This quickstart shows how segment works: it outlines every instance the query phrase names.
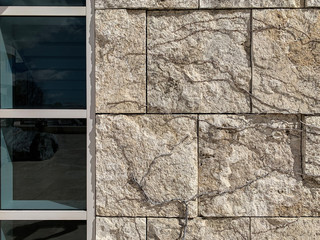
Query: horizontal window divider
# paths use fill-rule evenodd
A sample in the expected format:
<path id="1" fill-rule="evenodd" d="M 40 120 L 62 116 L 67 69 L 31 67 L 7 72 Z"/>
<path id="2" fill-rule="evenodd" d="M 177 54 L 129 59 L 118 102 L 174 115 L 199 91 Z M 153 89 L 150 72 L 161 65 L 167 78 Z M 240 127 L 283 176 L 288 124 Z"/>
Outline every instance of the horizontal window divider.
<path id="1" fill-rule="evenodd" d="M 40 211 L 36 210 L 32 211 L 20 211 L 22 210 L 16 211 L 12 210 L 8 211 L 2 211 L 1 209 L 0 214 L 0 221 L 3 220 L 86 220 L 87 218 L 87 212 L 85 211 L 55 211 L 57 210 L 52 211 L 48 210 L 44 211 Z"/>
<path id="2" fill-rule="evenodd" d="M 60 7 L 51 7 L 29 6 L 1 6 L 0 9 L 0 16 L 86 16 L 86 7 L 66 7 L 68 6 Z"/>
<path id="3" fill-rule="evenodd" d="M 85 109 L 81 109 L 77 110 L 73 109 L 53 109 L 55 110 L 48 109 L 50 110 L 38 109 L 0 109 L 0 118 L 52 118 L 56 119 L 65 118 L 86 118 L 87 116 L 87 110 Z"/>

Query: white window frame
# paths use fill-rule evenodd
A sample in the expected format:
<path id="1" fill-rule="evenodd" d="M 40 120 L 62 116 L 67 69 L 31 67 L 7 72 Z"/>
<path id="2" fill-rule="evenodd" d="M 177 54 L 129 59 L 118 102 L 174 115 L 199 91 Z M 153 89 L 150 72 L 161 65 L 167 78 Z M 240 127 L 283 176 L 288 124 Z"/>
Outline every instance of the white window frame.
<path id="1" fill-rule="evenodd" d="M 3 220 L 86 220 L 87 224 L 87 240 L 95 240 L 95 134 L 94 130 L 95 118 L 95 109 L 94 88 L 95 84 L 94 77 L 94 1 L 90 0 L 86 0 L 86 6 L 75 7 L 63 6 L 58 7 L 54 6 L 43 7 L 37 6 L 0 6 L 0 17 L 3 16 L 82 16 L 86 17 L 86 86 L 87 108 L 84 110 L 54 110 L 0 109 L 0 118 L 87 118 L 87 200 L 87 210 L 0 210 L 0 221 Z"/>

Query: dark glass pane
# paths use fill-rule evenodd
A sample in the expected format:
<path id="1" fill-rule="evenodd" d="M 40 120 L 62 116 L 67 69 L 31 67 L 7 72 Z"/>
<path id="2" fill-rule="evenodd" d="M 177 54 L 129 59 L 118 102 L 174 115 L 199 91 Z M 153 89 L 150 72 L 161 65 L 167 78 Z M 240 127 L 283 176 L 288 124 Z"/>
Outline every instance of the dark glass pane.
<path id="1" fill-rule="evenodd" d="M 86 5 L 86 1 L 84 0 L 0 0 L 0 6 L 84 6 Z"/>
<path id="2" fill-rule="evenodd" d="M 86 209 L 86 119 L 1 119 L 1 209 Z"/>
<path id="3" fill-rule="evenodd" d="M 0 17 L 0 71 L 1 95 L 0 104 L 2 109 L 86 109 L 86 46 L 85 17 Z"/>
<path id="4" fill-rule="evenodd" d="M 47 240 L 51 239 L 58 240 L 86 240 L 86 221 L 1 221 L 1 231 L 0 240 Z"/>

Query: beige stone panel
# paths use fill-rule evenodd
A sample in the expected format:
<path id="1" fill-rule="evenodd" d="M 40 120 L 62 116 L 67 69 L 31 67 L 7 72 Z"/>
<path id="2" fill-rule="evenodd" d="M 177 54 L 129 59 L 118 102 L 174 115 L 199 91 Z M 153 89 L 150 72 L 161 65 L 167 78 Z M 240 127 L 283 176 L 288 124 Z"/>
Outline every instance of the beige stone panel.
<path id="1" fill-rule="evenodd" d="M 277 240 L 315 240 L 320 239 L 320 218 L 252 218 L 251 222 L 252 226 L 252 240 L 260 240 L 264 239 Z"/>
<path id="2" fill-rule="evenodd" d="M 320 46 L 319 42 L 320 36 L 320 14 L 319 10 L 310 9 L 304 10 L 254 10 L 253 15 L 253 112 L 260 112 L 293 113 L 315 113 L 320 112 L 320 97 L 318 89 L 320 88 Z"/>
<path id="3" fill-rule="evenodd" d="M 252 7 L 257 8 L 263 7 L 261 8 L 276 7 L 302 7 L 304 6 L 303 1 L 305 0 L 200 0 L 200 8 L 248 8 Z"/>
<path id="4" fill-rule="evenodd" d="M 184 207 L 179 201 L 188 200 L 197 194 L 198 180 L 196 118 L 184 115 L 165 115 L 105 116 L 97 116 L 96 133 L 96 163 L 97 167 L 96 176 L 96 207 L 98 216 L 156 216 L 175 217 L 184 215 Z M 197 201 L 189 201 L 189 208 L 190 216 L 195 216 L 197 211 Z"/>
<path id="5" fill-rule="evenodd" d="M 146 240 L 146 218 L 106 218 L 96 217 L 96 239 L 99 240 Z"/>
<path id="6" fill-rule="evenodd" d="M 226 115 L 200 116 L 199 131 L 199 156 L 200 160 L 199 179 L 200 202 L 199 207 L 200 214 L 207 217 L 240 216 L 320 216 L 320 188 L 305 184 L 302 179 L 301 158 L 300 152 L 301 140 L 300 122 L 297 116 L 289 115 L 248 115 L 244 116 Z"/>
<path id="7" fill-rule="evenodd" d="M 189 220 L 188 223 L 187 231 L 185 236 L 185 240 L 238 240 L 249 239 L 249 218 L 237 218 L 215 219 L 210 219 L 194 218 L 196 219 Z M 163 240 L 182 239 L 181 237 L 183 234 L 183 229 L 181 223 L 178 219 L 152 218 L 148 220 L 147 236 L 148 240 Z"/>
<path id="8" fill-rule="evenodd" d="M 146 15 L 145 11 L 109 10 L 100 10 L 96 12 L 96 73 L 96 111 L 99 113 L 138 113 L 145 112 L 146 102 L 146 45 L 145 41 L 146 35 Z"/>
<path id="9" fill-rule="evenodd" d="M 148 112 L 194 113 L 249 112 L 249 84 L 251 76 L 250 63 L 250 45 L 249 22 L 250 15 L 249 11 L 190 11 L 177 11 L 165 12 L 151 12 L 148 17 Z"/>
<path id="10" fill-rule="evenodd" d="M 306 3 L 307 7 L 320 7 L 320 0 L 306 0 Z"/>
<path id="11" fill-rule="evenodd" d="M 134 8 L 132 9 L 138 8 L 159 9 L 169 9 L 194 8 L 198 8 L 198 0 L 96 0 L 95 5 L 96 9 L 115 8 Z"/>
<path id="12" fill-rule="evenodd" d="M 320 184 L 320 151 L 319 153 L 320 145 L 320 117 L 306 117 L 305 122 L 305 132 L 306 130 L 305 137 L 305 162 L 304 171 L 306 180 L 311 183 L 314 182 Z"/>

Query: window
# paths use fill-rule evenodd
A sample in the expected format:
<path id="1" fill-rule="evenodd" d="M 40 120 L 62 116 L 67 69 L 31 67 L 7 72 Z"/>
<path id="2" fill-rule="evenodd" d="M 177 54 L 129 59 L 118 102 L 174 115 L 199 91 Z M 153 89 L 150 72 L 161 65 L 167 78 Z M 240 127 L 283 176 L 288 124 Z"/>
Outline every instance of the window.
<path id="1" fill-rule="evenodd" d="M 0 240 L 29 239 L 44 239 L 53 238 L 71 240 L 94 240 L 94 167 L 93 163 L 94 135 L 92 131 L 94 124 L 94 114 L 92 94 L 93 89 L 92 64 L 92 52 L 90 41 L 92 34 L 89 30 L 92 23 L 91 2 L 82 0 L 0 0 L 0 143 L 0 163 Z"/>

